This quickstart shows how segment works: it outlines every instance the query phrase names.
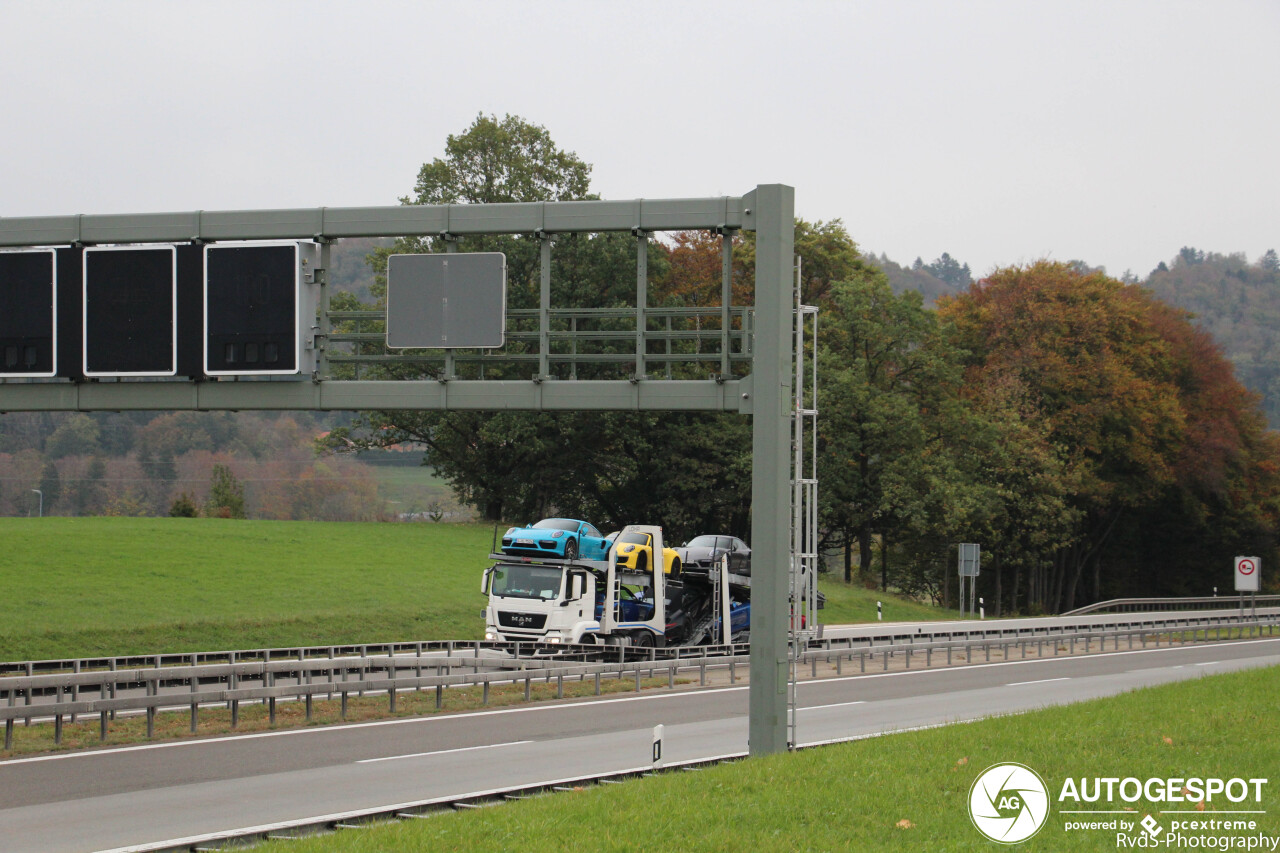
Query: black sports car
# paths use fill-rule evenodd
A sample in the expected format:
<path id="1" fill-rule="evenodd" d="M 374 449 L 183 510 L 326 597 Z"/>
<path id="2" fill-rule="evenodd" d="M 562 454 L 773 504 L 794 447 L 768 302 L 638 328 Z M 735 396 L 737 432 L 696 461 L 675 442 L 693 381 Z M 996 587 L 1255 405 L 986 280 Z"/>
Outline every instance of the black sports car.
<path id="1" fill-rule="evenodd" d="M 714 567 L 716 561 L 724 554 L 728 553 L 730 564 L 730 571 L 736 574 L 751 575 L 751 549 L 746 543 L 736 537 L 720 535 L 700 535 L 686 543 L 679 551 L 685 570 L 696 569 L 706 570 Z"/>

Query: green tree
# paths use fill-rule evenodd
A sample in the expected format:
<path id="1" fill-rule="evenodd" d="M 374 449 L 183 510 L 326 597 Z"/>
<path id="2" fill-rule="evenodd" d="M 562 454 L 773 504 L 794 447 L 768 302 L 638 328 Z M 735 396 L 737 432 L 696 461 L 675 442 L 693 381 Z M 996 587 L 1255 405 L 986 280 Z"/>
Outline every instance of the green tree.
<path id="1" fill-rule="evenodd" d="M 100 452 L 99 437 L 99 426 L 91 417 L 81 412 L 72 415 L 53 431 L 44 445 L 45 455 L 52 460 L 75 455 L 91 455 Z"/>
<path id="2" fill-rule="evenodd" d="M 213 466 L 211 491 L 206 507 L 206 516 L 215 517 L 245 519 L 245 499 L 243 485 L 225 464 L 218 463 Z"/>
<path id="3" fill-rule="evenodd" d="M 169 517 L 176 517 L 193 518 L 198 517 L 199 513 L 198 508 L 193 498 L 184 491 L 171 503 L 168 513 Z"/>
<path id="4" fill-rule="evenodd" d="M 71 491 L 72 511 L 78 516 L 93 515 L 101 513 L 106 501 L 105 479 L 107 472 L 105 458 L 98 454 L 91 458 L 83 477 L 74 481 Z"/>
<path id="5" fill-rule="evenodd" d="M 874 540 L 880 538 L 882 552 L 881 585 L 888 585 L 887 541 L 928 535 L 954 522 L 946 517 L 955 504 L 943 497 L 954 492 L 957 468 L 946 439 L 951 408 L 947 403 L 958 380 L 956 361 L 938 330 L 935 315 L 923 309 L 919 293 L 894 294 L 882 273 L 865 270 L 857 281 L 833 283 L 823 318 L 819 352 L 821 401 L 819 470 L 821 519 L 830 544 L 845 544 L 845 579 L 851 579 L 851 551 L 856 547 L 863 572 L 870 570 Z"/>
<path id="6" fill-rule="evenodd" d="M 489 519 L 518 518 L 556 512 L 615 518 L 611 499 L 628 481 L 618 479 L 637 466 L 623 448 L 632 446 L 644 419 L 623 414 L 496 412 L 366 412 L 349 428 L 335 430 L 324 445 L 337 451 L 415 442 L 426 450 L 424 462 L 432 466 Z M 416 204 L 558 201 L 587 198 L 590 167 L 573 153 L 559 150 L 545 129 L 510 115 L 501 120 L 481 115 L 464 134 L 448 137 L 445 155 L 422 167 L 412 196 L 401 201 Z M 553 305 L 598 306 L 621 304 L 634 293 L 635 241 L 626 234 L 578 235 L 558 235 L 553 252 Z M 498 250 L 508 254 L 509 303 L 514 307 L 536 306 L 540 280 L 539 241 L 531 236 L 464 238 L 460 250 Z M 390 252 L 440 251 L 438 238 L 398 240 L 394 249 L 371 254 L 370 262 L 380 274 Z M 650 272 L 657 277 L 665 272 L 665 252 L 654 240 L 650 247 Z M 486 378 L 531 378 L 536 366 L 504 372 L 488 371 Z M 387 374 L 402 377 L 415 376 L 411 368 L 394 368 Z"/>
<path id="7" fill-rule="evenodd" d="M 42 470 L 40 484 L 43 505 L 47 514 L 52 514 L 52 508 L 61 496 L 61 481 L 57 467 L 52 460 L 46 460 Z"/>
<path id="8" fill-rule="evenodd" d="M 968 263 L 962 265 L 945 251 L 940 257 L 930 264 L 922 265 L 917 269 L 925 271 L 956 289 L 960 289 L 969 286 L 972 282 L 971 272 Z"/>

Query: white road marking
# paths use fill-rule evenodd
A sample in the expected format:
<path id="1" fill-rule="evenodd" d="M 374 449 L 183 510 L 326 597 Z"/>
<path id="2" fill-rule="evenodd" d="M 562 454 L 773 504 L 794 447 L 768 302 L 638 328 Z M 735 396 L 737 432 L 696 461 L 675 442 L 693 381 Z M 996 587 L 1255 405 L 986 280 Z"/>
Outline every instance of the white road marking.
<path id="1" fill-rule="evenodd" d="M 363 764 L 405 759 L 457 753 L 471 751 L 500 748 L 531 743 L 534 741 L 524 740 L 520 741 L 450 749 L 392 756 L 358 760 L 355 764 Z"/>
<path id="2" fill-rule="evenodd" d="M 1045 683 L 1070 680 L 1070 677 L 1059 677 L 1057 678 L 1052 678 L 1010 683 L 1006 684 L 1006 686 L 1020 686 Z"/>
<path id="3" fill-rule="evenodd" d="M 798 710 L 803 711 L 808 711 L 829 708 L 842 707 L 865 704 L 865 700 L 854 701 L 812 706 L 803 706 Z"/>

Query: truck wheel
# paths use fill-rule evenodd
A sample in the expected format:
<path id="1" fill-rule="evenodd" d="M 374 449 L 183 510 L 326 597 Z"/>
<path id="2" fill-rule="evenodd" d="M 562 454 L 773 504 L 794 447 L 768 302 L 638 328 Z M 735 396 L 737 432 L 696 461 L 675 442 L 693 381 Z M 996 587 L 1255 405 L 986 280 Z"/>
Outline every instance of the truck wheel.
<path id="1" fill-rule="evenodd" d="M 577 558 L 578 554 L 578 549 L 576 540 L 571 539 L 565 543 L 564 553 L 566 560 L 573 560 Z"/>
<path id="2" fill-rule="evenodd" d="M 634 645 L 641 648 L 648 648 L 653 646 L 653 635 L 648 631 L 640 630 L 633 635 Z"/>

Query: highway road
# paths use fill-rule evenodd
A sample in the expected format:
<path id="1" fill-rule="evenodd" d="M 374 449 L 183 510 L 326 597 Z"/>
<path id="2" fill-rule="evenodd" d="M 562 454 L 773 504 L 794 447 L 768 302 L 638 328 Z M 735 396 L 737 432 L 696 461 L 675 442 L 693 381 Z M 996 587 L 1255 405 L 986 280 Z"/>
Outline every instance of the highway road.
<path id="1" fill-rule="evenodd" d="M 647 766 L 653 725 L 666 726 L 665 757 L 669 762 L 741 754 L 747 750 L 747 687 L 734 686 L 582 700 L 457 714 L 52 755 L 0 762 L 0 845 L 8 853 L 145 849 L 156 843 L 431 800 Z M 1280 664 L 1280 638 L 1215 644 L 840 677 L 800 683 L 799 740 L 804 745 L 1014 712 L 1117 693 L 1128 689 L 1246 667 Z"/>

